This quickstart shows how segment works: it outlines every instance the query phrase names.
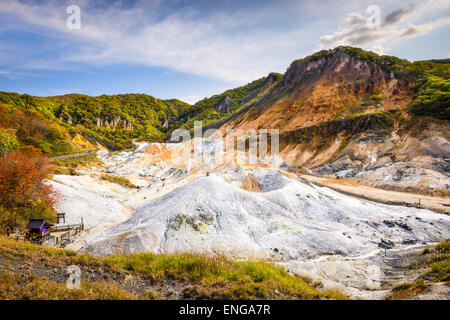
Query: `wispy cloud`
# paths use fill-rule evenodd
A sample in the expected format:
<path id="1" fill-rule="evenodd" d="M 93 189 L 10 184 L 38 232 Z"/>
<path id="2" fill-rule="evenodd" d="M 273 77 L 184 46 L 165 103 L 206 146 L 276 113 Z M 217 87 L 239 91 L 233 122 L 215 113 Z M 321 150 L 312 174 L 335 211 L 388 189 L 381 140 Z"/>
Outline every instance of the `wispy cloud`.
<path id="1" fill-rule="evenodd" d="M 13 44 L 0 42 L 0 67 L 13 66 L 29 71 L 34 69 L 51 70 L 72 70 L 79 63 L 91 65 L 107 65 L 115 63 L 125 63 L 163 67 L 182 72 L 219 79 L 235 83 L 245 83 L 274 71 L 283 72 L 292 60 L 310 54 L 320 36 L 319 47 L 326 48 L 346 44 L 384 51 L 389 41 L 425 34 L 449 22 L 449 18 L 435 18 L 436 13 L 449 5 L 449 0 L 430 0 L 423 4 L 414 4 L 391 10 L 384 18 L 380 29 L 369 30 L 366 25 L 366 16 L 358 12 L 349 13 L 334 33 L 329 30 L 330 23 L 339 23 L 339 16 L 351 10 L 364 12 L 365 7 L 370 1 L 356 2 L 352 0 L 343 0 L 338 3 L 328 2 L 286 0 L 276 4 L 256 0 L 252 7 L 245 7 L 247 3 L 240 3 L 225 10 L 205 10 L 203 5 L 190 5 L 196 2 L 152 0 L 135 0 L 132 5 L 127 1 L 95 1 L 81 0 L 75 1 L 81 8 L 81 30 L 69 30 L 66 26 L 66 7 L 75 3 L 69 0 L 61 1 L 1 0 L 0 15 L 5 18 L 0 23 L 0 35 L 12 30 L 20 30 L 53 39 L 56 47 L 48 54 L 28 55 L 18 48 L 15 55 Z M 386 5 L 392 6 L 395 1 L 385 0 Z M 31 49 L 39 53 L 40 47 Z M 225 6 L 234 1 L 226 0 Z"/>
<path id="2" fill-rule="evenodd" d="M 308 32 L 299 28 L 289 31 L 282 30 L 258 29 L 258 24 L 269 18 L 272 12 L 262 10 L 244 12 L 237 10 L 233 15 L 216 12 L 198 18 L 199 13 L 195 9 L 174 11 L 163 17 L 154 17 L 151 13 L 153 9 L 157 11 L 158 2 L 138 1 L 134 6 L 127 8 L 120 7 L 120 2 L 107 8 L 94 8 L 85 1 L 85 6 L 81 5 L 82 19 L 82 27 L 79 31 L 66 29 L 66 20 L 65 5 L 55 2 L 47 2 L 43 4 L 26 3 L 10 0 L 0 6 L 0 12 L 14 15 L 26 23 L 40 27 L 34 32 L 56 32 L 56 36 L 67 42 L 71 41 L 76 45 L 75 50 L 66 50 L 58 59 L 34 61 L 25 65 L 28 68 L 58 68 L 74 61 L 101 64 L 128 62 L 170 68 L 175 70 L 203 76 L 210 76 L 232 82 L 244 82 L 249 81 L 273 71 L 283 71 L 289 61 L 298 56 L 298 44 L 294 39 L 307 39 Z M 254 26 L 243 32 L 236 32 L 247 22 L 247 26 Z"/>
<path id="3" fill-rule="evenodd" d="M 434 20 L 424 23 L 417 23 L 416 21 L 423 20 L 423 16 L 435 14 L 450 8 L 450 1 L 446 0 L 429 0 L 425 2 L 412 3 L 404 7 L 395 9 L 388 13 L 381 22 L 380 28 L 369 28 L 367 25 L 367 17 L 357 12 L 351 12 L 345 18 L 334 33 L 325 35 L 320 38 L 319 42 L 320 48 L 330 48 L 342 45 L 346 45 L 364 47 L 382 53 L 387 50 L 386 46 L 394 40 L 426 34 L 440 27 L 450 24 L 450 18 L 434 18 Z"/>

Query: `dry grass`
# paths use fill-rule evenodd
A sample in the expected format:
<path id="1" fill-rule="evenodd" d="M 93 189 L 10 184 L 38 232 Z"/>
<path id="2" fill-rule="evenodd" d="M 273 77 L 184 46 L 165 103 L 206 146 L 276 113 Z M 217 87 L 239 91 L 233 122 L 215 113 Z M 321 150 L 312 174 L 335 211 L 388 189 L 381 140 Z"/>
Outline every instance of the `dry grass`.
<path id="1" fill-rule="evenodd" d="M 406 284 L 402 284 L 393 288 L 390 294 L 386 299 L 389 300 L 401 300 L 413 298 L 425 290 L 427 286 L 421 281 L 422 282 L 417 282 Z"/>
<path id="2" fill-rule="evenodd" d="M 52 268 L 63 268 L 68 265 L 74 265 L 97 268 L 151 278 L 157 281 L 182 284 L 186 286 L 184 293 L 185 297 L 215 299 L 346 299 L 349 298 L 336 290 L 321 291 L 305 280 L 287 273 L 284 269 L 262 261 L 253 261 L 237 262 L 221 256 L 213 257 L 191 254 L 162 255 L 150 253 L 144 253 L 125 255 L 116 255 L 108 257 L 97 257 L 87 254 L 78 254 L 69 250 L 49 248 L 25 242 L 20 242 L 0 236 L 0 256 L 7 253 L 16 257 L 22 257 L 27 261 L 44 261 L 46 265 Z M 82 291 L 78 293 L 64 291 L 65 284 L 59 284 L 42 278 L 27 278 L 20 280 L 21 286 L 25 285 L 26 291 L 19 289 L 17 276 L 3 273 L 4 281 L 0 279 L 1 283 L 10 283 L 5 286 L 0 286 L 0 297 L 8 297 L 22 299 L 28 293 L 42 299 L 105 299 L 138 298 L 139 296 L 123 290 L 119 287 L 105 283 L 91 283 L 83 287 Z M 151 292 L 144 298 L 154 298 L 158 295 Z M 9 292 L 7 288 L 11 286 L 14 292 Z"/>
<path id="3" fill-rule="evenodd" d="M 118 286 L 102 281 L 94 282 L 82 281 L 80 289 L 69 289 L 65 283 L 51 281 L 44 277 L 36 277 L 33 275 L 20 275 L 10 272 L 0 271 L 0 300 L 100 300 L 112 300 L 139 299 L 141 297 Z"/>

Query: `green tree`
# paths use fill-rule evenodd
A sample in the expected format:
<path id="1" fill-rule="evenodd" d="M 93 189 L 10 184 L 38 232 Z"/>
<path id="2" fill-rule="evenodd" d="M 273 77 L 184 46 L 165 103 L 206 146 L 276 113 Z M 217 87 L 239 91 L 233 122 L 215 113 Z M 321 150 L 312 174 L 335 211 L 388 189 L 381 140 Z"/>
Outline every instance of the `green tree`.
<path id="1" fill-rule="evenodd" d="M 6 129 L 0 128 L 0 153 L 4 156 L 5 156 L 9 153 L 19 148 L 19 143 L 15 134 L 15 130 L 11 129 Z"/>
<path id="2" fill-rule="evenodd" d="M 417 115 L 426 115 L 445 120 L 450 120 L 450 80 L 435 76 L 428 76 L 417 80 L 415 86 L 417 93 L 411 106 L 411 111 Z"/>

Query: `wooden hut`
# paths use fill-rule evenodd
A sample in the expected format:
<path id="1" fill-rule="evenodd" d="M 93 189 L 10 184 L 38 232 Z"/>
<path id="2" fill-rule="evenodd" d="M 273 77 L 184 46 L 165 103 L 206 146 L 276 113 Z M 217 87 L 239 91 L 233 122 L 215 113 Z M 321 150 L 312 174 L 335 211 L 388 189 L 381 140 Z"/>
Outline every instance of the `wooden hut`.
<path id="1" fill-rule="evenodd" d="M 34 241 L 38 241 L 40 242 L 44 236 L 45 235 L 49 233 L 49 229 L 53 225 L 48 223 L 43 219 L 30 219 L 28 224 L 27 224 L 26 228 L 28 231 L 28 236 L 29 240 Z"/>

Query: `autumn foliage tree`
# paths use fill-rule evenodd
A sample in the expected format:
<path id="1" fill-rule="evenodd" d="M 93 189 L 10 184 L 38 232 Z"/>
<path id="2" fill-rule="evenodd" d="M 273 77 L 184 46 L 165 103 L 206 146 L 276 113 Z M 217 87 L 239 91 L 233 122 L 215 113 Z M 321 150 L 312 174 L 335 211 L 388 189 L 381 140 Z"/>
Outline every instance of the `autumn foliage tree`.
<path id="1" fill-rule="evenodd" d="M 52 191 L 51 187 L 43 182 L 51 172 L 51 168 L 49 159 L 37 149 L 30 146 L 26 146 L 0 157 L 0 226 L 3 230 L 11 228 L 26 221 L 31 215 L 34 219 L 38 217 L 53 220 L 54 216 L 53 205 Z"/>
<path id="2" fill-rule="evenodd" d="M 6 131 L 13 132 L 19 142 L 24 145 L 31 145 L 49 155 L 59 155 L 73 153 L 74 149 L 68 140 L 69 135 L 66 129 L 56 123 L 44 118 L 39 112 L 32 110 L 23 110 L 11 107 L 4 103 L 0 102 L 0 149 L 1 147 L 1 130 Z"/>

